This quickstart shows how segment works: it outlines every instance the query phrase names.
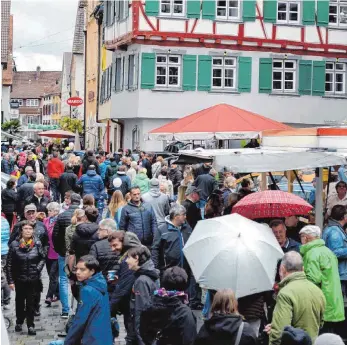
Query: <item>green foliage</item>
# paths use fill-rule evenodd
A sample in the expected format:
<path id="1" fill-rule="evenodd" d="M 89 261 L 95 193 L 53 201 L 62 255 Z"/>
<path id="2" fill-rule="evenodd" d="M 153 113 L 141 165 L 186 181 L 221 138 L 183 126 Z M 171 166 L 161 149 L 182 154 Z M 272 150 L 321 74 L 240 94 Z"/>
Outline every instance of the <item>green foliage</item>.
<path id="1" fill-rule="evenodd" d="M 75 133 L 77 129 L 80 135 L 83 131 L 83 125 L 81 120 L 77 119 L 73 119 L 69 117 L 63 117 L 59 122 L 61 129 L 73 132 Z"/>
<path id="2" fill-rule="evenodd" d="M 2 130 L 13 134 L 19 132 L 19 128 L 21 125 L 19 120 L 12 120 L 4 122 L 1 126 Z"/>

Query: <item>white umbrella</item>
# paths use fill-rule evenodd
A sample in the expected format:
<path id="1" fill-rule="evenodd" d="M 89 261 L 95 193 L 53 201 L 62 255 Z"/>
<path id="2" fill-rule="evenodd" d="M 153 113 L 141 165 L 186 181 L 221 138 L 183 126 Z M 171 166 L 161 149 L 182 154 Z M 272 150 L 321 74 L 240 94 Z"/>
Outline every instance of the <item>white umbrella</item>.
<path id="1" fill-rule="evenodd" d="M 230 288 L 235 292 L 237 298 L 273 289 L 278 260 L 283 257 L 283 252 L 271 230 L 267 225 L 260 224 L 243 217 L 238 214 L 233 214 L 206 220 L 199 221 L 183 250 L 196 280 L 202 287 L 216 290 Z"/>

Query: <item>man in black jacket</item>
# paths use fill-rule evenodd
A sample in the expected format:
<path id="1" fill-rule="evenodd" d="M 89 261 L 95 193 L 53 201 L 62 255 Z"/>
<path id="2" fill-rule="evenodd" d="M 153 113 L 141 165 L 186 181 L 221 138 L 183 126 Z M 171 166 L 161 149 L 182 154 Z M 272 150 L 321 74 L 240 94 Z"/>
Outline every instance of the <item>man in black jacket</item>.
<path id="1" fill-rule="evenodd" d="M 77 175 L 73 172 L 73 164 L 69 162 L 66 166 L 66 170 L 59 178 L 59 183 L 58 188 L 61 198 L 61 202 L 64 202 L 64 197 L 66 192 L 71 190 L 76 191 L 76 186 L 78 179 Z"/>
<path id="2" fill-rule="evenodd" d="M 92 245 L 89 254 L 94 256 L 99 262 L 101 271 L 108 283 L 109 288 L 109 292 L 111 292 L 113 286 L 112 281 L 108 279 L 108 271 L 119 271 L 119 253 L 112 251 L 108 238 L 112 233 L 117 230 L 117 226 L 116 222 L 112 219 L 103 219 L 99 224 L 98 234 L 99 240 Z"/>
<path id="3" fill-rule="evenodd" d="M 52 238 L 53 243 L 55 251 L 58 253 L 59 277 L 59 287 L 60 299 L 62 306 L 62 311 L 61 318 L 68 318 L 69 309 L 68 292 L 68 279 L 64 269 L 65 265 L 66 248 L 65 235 L 66 228 L 71 225 L 71 219 L 75 210 L 80 207 L 81 198 L 79 194 L 73 193 L 71 196 L 71 204 L 68 209 L 59 215 L 56 222 L 54 226 Z"/>
<path id="4" fill-rule="evenodd" d="M 209 173 L 205 174 L 199 175 L 193 183 L 193 187 L 194 186 L 201 190 L 200 195 L 201 200 L 206 202 L 208 198 L 212 193 L 213 191 L 218 189 L 218 183 L 215 177 L 217 173 L 215 169 L 211 169 Z"/>
<path id="5" fill-rule="evenodd" d="M 179 169 L 177 165 L 178 164 L 171 164 L 171 167 L 169 171 L 168 172 L 168 177 L 170 181 L 171 181 L 173 185 L 173 189 L 174 195 L 177 195 L 178 193 L 178 188 L 183 178 L 182 172 Z"/>
<path id="6" fill-rule="evenodd" d="M 44 184 L 40 182 L 36 182 L 33 187 L 34 193 L 34 195 L 29 197 L 25 200 L 25 205 L 33 204 L 37 207 L 37 212 L 44 212 L 48 217 L 48 213 L 47 206 L 50 201 L 47 197 L 44 196 Z"/>
<path id="7" fill-rule="evenodd" d="M 94 154 L 94 151 L 90 149 L 88 149 L 83 159 L 82 164 L 82 174 L 86 174 L 89 169 L 90 164 L 91 165 L 94 165 L 97 174 L 100 175 L 100 170 L 98 162 Z"/>
<path id="8" fill-rule="evenodd" d="M 34 195 L 34 189 L 33 189 L 35 182 L 36 178 L 36 174 L 32 172 L 32 174 L 28 176 L 28 180 L 24 183 L 17 189 L 18 199 L 18 214 L 22 217 L 24 213 L 25 200 L 30 197 Z"/>
<path id="9" fill-rule="evenodd" d="M 194 186 L 189 186 L 185 192 L 186 198 L 182 203 L 182 207 L 183 205 L 185 207 L 187 212 L 186 215 L 187 222 L 194 231 L 194 229 L 198 221 L 202 219 L 201 215 L 201 211 L 197 206 L 198 201 L 199 203 L 200 197 L 200 192 L 202 191 Z"/>

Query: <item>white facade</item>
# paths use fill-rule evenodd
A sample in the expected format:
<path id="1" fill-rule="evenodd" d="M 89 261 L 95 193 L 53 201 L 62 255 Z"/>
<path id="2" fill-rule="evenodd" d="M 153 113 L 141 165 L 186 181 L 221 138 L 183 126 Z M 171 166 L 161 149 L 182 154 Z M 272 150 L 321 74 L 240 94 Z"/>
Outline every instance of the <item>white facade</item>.
<path id="1" fill-rule="evenodd" d="M 3 113 L 3 122 L 5 122 L 11 120 L 10 110 L 10 96 L 11 88 L 10 86 L 2 85 L 1 102 L 1 110 Z"/>
<path id="2" fill-rule="evenodd" d="M 74 78 L 73 86 L 74 84 L 74 90 L 72 90 L 72 96 L 76 96 L 80 97 L 85 103 L 84 87 L 85 73 L 84 54 L 73 54 L 73 61 L 74 75 L 71 77 Z M 83 121 L 84 119 L 84 105 L 82 105 L 78 107 L 72 107 L 72 116 L 78 119 Z"/>
<path id="3" fill-rule="evenodd" d="M 238 2 L 238 8 L 225 10 L 216 3 L 216 13 L 205 7 L 208 1 L 202 0 L 194 13 L 188 11 L 187 2 L 183 2 L 182 14 L 172 12 L 174 0 L 164 7 L 161 1 L 152 1 L 145 5 L 133 1 L 129 10 L 129 17 L 105 27 L 106 46 L 110 49 L 116 49 L 113 55 L 114 74 L 113 78 L 111 118 L 124 120 L 124 147 L 134 148 L 139 136 L 141 148 L 147 150 L 162 149 L 162 142 L 143 141 L 149 131 L 173 120 L 220 103 L 226 103 L 279 121 L 299 125 L 323 125 L 330 122 L 341 122 L 347 118 L 347 10 L 341 1 L 332 1 L 326 8 L 326 1 L 316 1 L 310 9 L 306 3 L 297 2 L 296 13 L 290 13 L 285 1 L 278 0 L 275 14 L 269 10 L 268 2 L 260 1 Z M 333 16 L 335 4 L 339 15 Z M 222 18 L 221 13 L 235 16 Z M 123 45 L 127 45 L 127 50 L 121 49 Z M 328 9 L 330 14 L 322 13 Z M 346 21 L 343 17 L 346 10 Z M 324 24 L 324 20 L 332 21 Z M 157 2 L 160 6 L 152 5 Z"/>

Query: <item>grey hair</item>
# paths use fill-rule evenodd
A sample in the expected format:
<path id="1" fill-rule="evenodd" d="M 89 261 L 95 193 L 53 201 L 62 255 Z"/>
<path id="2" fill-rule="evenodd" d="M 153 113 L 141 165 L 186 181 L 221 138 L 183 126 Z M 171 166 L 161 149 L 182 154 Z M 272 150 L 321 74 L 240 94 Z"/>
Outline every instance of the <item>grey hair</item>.
<path id="1" fill-rule="evenodd" d="M 108 218 L 106 219 L 102 219 L 104 220 L 100 221 L 99 226 L 101 226 L 108 229 L 108 230 L 112 232 L 118 230 L 118 228 L 116 222 L 112 219 Z"/>
<path id="2" fill-rule="evenodd" d="M 281 263 L 284 267 L 288 273 L 298 272 L 303 271 L 303 260 L 300 254 L 294 251 L 288 251 L 283 257 Z"/>
<path id="3" fill-rule="evenodd" d="M 28 172 L 29 170 L 33 171 L 33 168 L 30 166 L 28 166 L 25 168 L 25 172 Z"/>
<path id="4" fill-rule="evenodd" d="M 316 238 L 320 238 L 321 236 L 321 230 L 319 226 L 313 225 L 307 225 L 300 230 L 299 234 L 309 235 Z"/>
<path id="5" fill-rule="evenodd" d="M 217 175 L 217 171 L 213 168 L 212 168 L 209 173 L 210 175 L 215 176 Z"/>
<path id="6" fill-rule="evenodd" d="M 170 220 L 174 219 L 175 217 L 186 213 L 186 208 L 183 206 L 178 204 L 174 204 L 170 209 L 169 214 Z"/>
<path id="7" fill-rule="evenodd" d="M 60 207 L 59 203 L 55 202 L 52 202 L 47 205 L 47 210 L 49 211 L 53 211 L 60 212 Z"/>

